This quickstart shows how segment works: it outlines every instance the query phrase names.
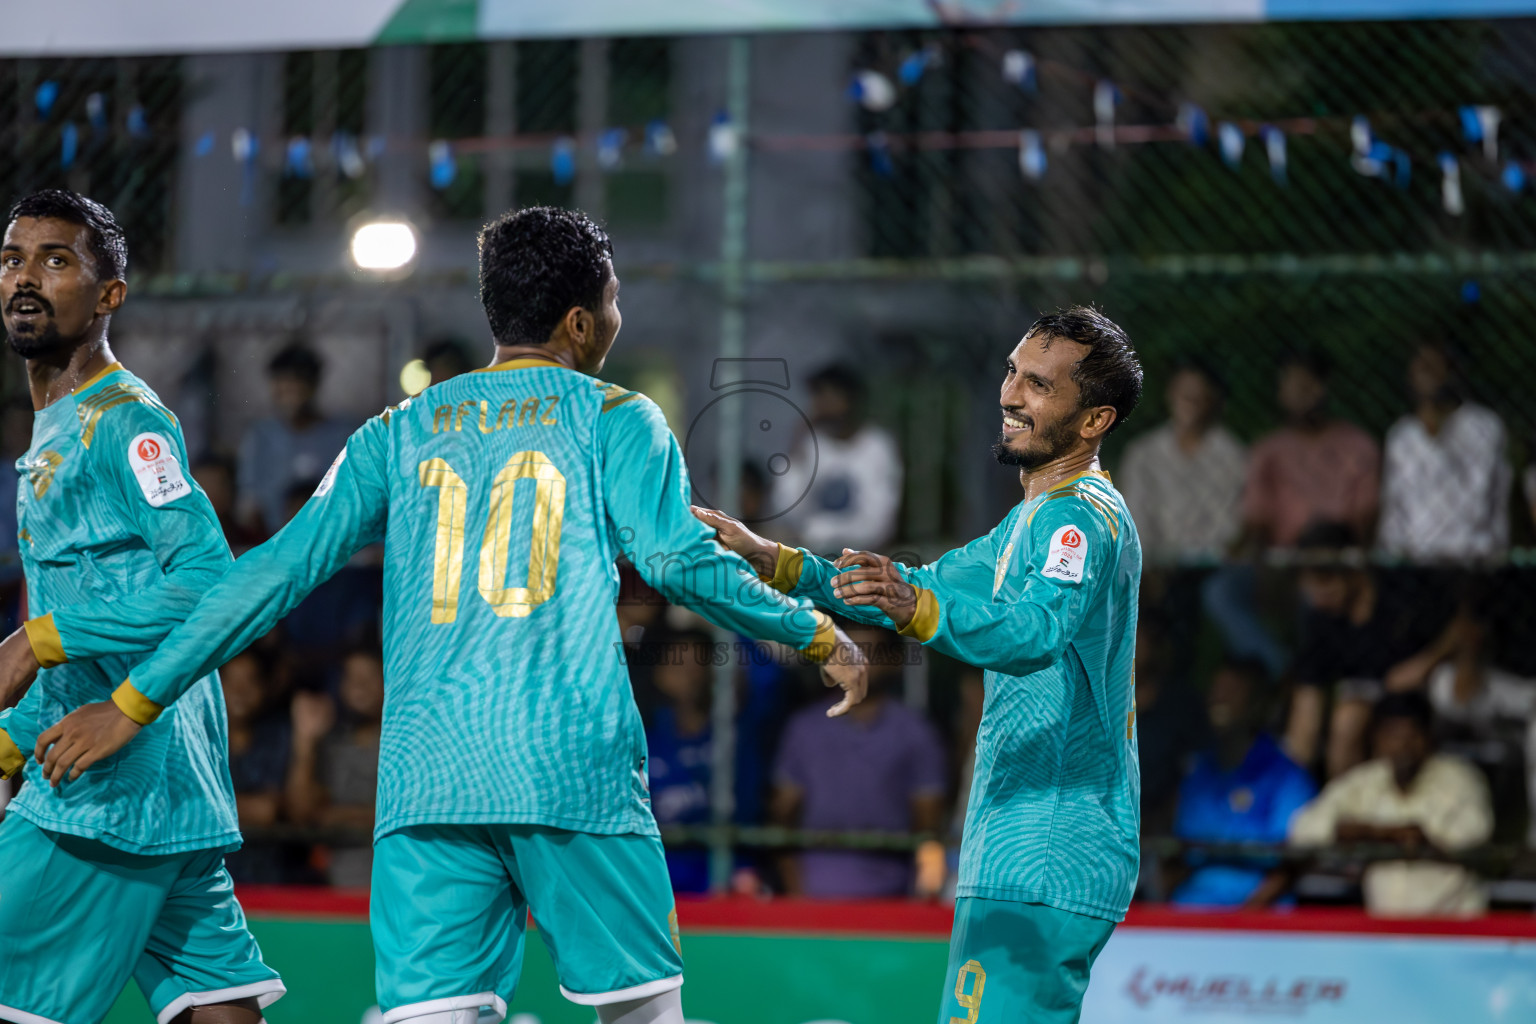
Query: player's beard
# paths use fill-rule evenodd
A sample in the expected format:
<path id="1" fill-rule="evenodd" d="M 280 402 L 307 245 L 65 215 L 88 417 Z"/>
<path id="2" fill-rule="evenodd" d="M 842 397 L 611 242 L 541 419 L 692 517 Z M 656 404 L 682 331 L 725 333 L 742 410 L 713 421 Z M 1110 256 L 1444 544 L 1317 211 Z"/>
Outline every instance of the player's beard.
<path id="1" fill-rule="evenodd" d="M 1074 442 L 1074 434 L 1068 420 L 1059 421 L 1041 430 L 1038 420 L 1030 420 L 1033 436 L 1030 443 L 1021 450 L 1010 447 L 1007 436 L 1001 433 L 992 446 L 992 453 L 1000 464 L 1019 467 L 1026 470 L 1036 469 L 1060 457 L 1070 450 Z"/>
<path id="2" fill-rule="evenodd" d="M 7 332 L 8 343 L 16 353 L 26 359 L 35 359 L 57 351 L 64 346 L 64 341 L 58 329 L 56 321 L 50 317 L 43 328 L 39 331 L 21 334 L 11 331 Z"/>

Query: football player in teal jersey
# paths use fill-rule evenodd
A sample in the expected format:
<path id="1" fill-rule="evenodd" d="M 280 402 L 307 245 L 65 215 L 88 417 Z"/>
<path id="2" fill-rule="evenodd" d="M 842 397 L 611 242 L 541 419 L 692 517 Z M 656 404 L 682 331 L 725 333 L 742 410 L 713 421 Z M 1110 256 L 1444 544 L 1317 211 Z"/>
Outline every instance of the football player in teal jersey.
<path id="1" fill-rule="evenodd" d="M 681 1024 L 682 965 L 668 872 L 648 796 L 644 736 L 625 666 L 615 609 L 620 555 L 671 601 L 694 608 L 723 627 L 804 650 L 846 694 L 832 713 L 841 714 L 864 697 L 864 659 L 824 612 L 767 587 L 744 560 L 722 548 L 692 514 L 683 456 L 657 405 L 636 392 L 595 379 L 621 325 L 611 246 L 603 231 L 580 213 L 533 207 L 504 217 L 481 232 L 481 293 L 496 346 L 492 365 L 436 385 L 368 422 L 353 435 L 310 501 L 277 537 L 246 554 L 151 659 L 137 666 L 111 701 L 82 709 L 42 738 L 53 777 L 73 777 L 177 705 L 189 682 L 255 640 L 365 545 L 385 541 L 385 693 L 371 913 L 383 1024 L 467 1024 L 503 1016 L 520 974 L 526 917 L 532 908 L 568 999 L 594 1007 L 603 1024 Z"/>
<path id="2" fill-rule="evenodd" d="M 1124 503 L 1097 462 L 1100 441 L 1132 412 L 1141 394 L 1142 370 L 1124 331 L 1094 309 L 1076 308 L 1038 320 L 1009 356 L 1001 391 L 1002 432 L 993 454 L 1018 470 L 1024 498 L 992 532 L 924 566 L 910 569 L 872 552 L 847 550 L 834 562 L 766 541 L 730 518 L 703 509 L 697 513 L 778 588 L 849 616 L 890 626 L 944 653 L 986 670 L 984 706 L 963 835 L 954 932 L 940 1024 L 1077 1022 L 1091 966 L 1129 905 L 1139 864 L 1139 774 L 1134 719 L 1132 664 L 1142 557 L 1137 533 Z"/>
<path id="3" fill-rule="evenodd" d="M 199 674 L 176 709 L 90 777 L 51 787 L 32 755 L 39 735 L 75 708 L 107 698 L 128 668 L 158 645 L 230 565 L 230 554 L 210 501 L 186 473 L 187 453 L 178 422 L 143 382 L 115 362 L 108 344 L 108 325 L 126 296 L 125 236 L 107 209 L 74 193 L 47 190 L 24 199 L 11 210 L 0 249 L 0 310 L 11 347 L 25 359 L 35 417 L 31 447 L 19 462 L 18 521 L 31 619 L 0 647 L 0 774 L 25 769 L 26 783 L 0 824 L 0 1019 L 18 1024 L 93 1024 L 104 1017 L 131 976 L 162 1024 L 253 1024 L 284 989 L 275 972 L 264 964 L 235 898 L 222 855 L 240 843 L 226 751 L 226 719 L 219 681 L 211 668 Z"/>

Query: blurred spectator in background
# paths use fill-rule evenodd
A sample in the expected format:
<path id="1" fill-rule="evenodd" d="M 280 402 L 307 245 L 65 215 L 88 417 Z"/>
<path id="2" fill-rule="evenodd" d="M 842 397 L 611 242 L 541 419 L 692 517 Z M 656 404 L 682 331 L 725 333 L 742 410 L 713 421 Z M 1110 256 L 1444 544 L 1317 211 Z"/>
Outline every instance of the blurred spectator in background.
<path id="1" fill-rule="evenodd" d="M 291 818 L 295 823 L 358 830 L 360 842 L 331 844 L 326 874 L 330 885 L 348 888 L 368 886 L 372 860 L 371 831 L 374 824 L 384 687 L 382 653 L 376 645 L 361 645 L 345 658 L 340 685 L 341 726 L 338 730 L 336 704 L 323 694 L 304 690 L 294 695 L 292 709 L 292 756 L 287 777 L 286 794 Z"/>
<path id="2" fill-rule="evenodd" d="M 945 755 L 936 729 L 921 715 L 890 697 L 889 688 L 901 676 L 902 648 L 898 637 L 889 631 L 852 623 L 843 623 L 851 638 L 863 648 L 870 665 L 868 698 L 839 719 L 825 717 L 831 700 L 822 700 L 790 717 L 776 760 L 770 816 L 774 825 L 818 829 L 937 833 L 942 828 L 945 787 Z M 913 858 L 905 854 L 843 850 L 815 850 L 784 858 L 781 866 L 785 888 L 790 894 L 826 898 L 871 898 L 907 896 L 913 891 Z"/>
<path id="3" fill-rule="evenodd" d="M 900 506 L 903 472 L 897 445 L 889 433 L 865 420 L 863 378 L 849 366 L 835 363 L 808 378 L 813 434 L 801 439 L 788 468 L 775 484 L 773 507 L 788 510 L 783 520 L 802 545 L 818 552 L 841 551 L 843 546 L 878 549 L 894 538 Z"/>
<path id="4" fill-rule="evenodd" d="M 1489 840 L 1494 822 L 1487 784 L 1476 768 L 1457 758 L 1433 752 L 1430 703 L 1421 692 L 1402 692 L 1386 695 L 1375 709 L 1371 727 L 1375 759 L 1354 768 L 1328 784 L 1319 797 L 1292 820 L 1290 842 L 1305 846 L 1367 842 L 1400 844 L 1408 851 L 1455 853 L 1475 847 Z M 1486 895 L 1473 872 L 1456 865 L 1423 860 L 1374 863 L 1366 869 L 1363 881 L 1367 911 L 1380 916 L 1479 915 L 1486 909 Z"/>
<path id="5" fill-rule="evenodd" d="M 1298 655 L 1293 671 L 1295 686 L 1286 743 L 1290 755 L 1303 765 L 1312 763 L 1329 690 L 1334 697 L 1326 751 L 1326 773 L 1332 779 L 1364 758 L 1364 742 L 1371 706 L 1383 693 L 1422 689 L 1434 667 L 1456 653 L 1467 625 L 1449 588 L 1411 573 L 1378 572 L 1361 562 L 1346 564 L 1351 555 L 1361 558 L 1358 535 L 1346 523 L 1313 524 L 1297 540 L 1298 549 L 1319 563 L 1304 567 L 1297 580 L 1304 602 Z"/>
<path id="6" fill-rule="evenodd" d="M 477 362 L 471 357 L 469 346 L 461 339 L 451 336 L 442 336 L 431 341 L 423 351 L 421 358 L 430 373 L 430 384 L 438 384 L 476 368 Z"/>
<path id="7" fill-rule="evenodd" d="M 1182 674 L 1173 672 L 1166 617 L 1159 609 L 1142 606 L 1138 615 L 1134 658 L 1136 723 L 1141 781 L 1143 833 L 1163 836 L 1172 830 L 1179 786 L 1197 753 L 1209 747 L 1210 732 L 1201 698 Z"/>
<path id="8" fill-rule="evenodd" d="M 1311 776 L 1291 759 L 1262 727 L 1268 716 L 1263 695 L 1268 686 L 1265 668 L 1257 663 L 1226 662 L 1218 668 L 1211 681 L 1207 704 L 1208 719 L 1214 739 L 1213 747 L 1197 756 L 1192 770 L 1179 787 L 1177 820 L 1173 832 L 1179 839 L 1215 843 L 1285 843 L 1292 816 L 1317 794 Z M 1188 876 L 1172 895 L 1173 902 L 1188 906 L 1263 908 L 1272 904 L 1287 889 L 1289 873 L 1275 865 L 1220 863 L 1198 854 L 1186 857 Z"/>
<path id="9" fill-rule="evenodd" d="M 1330 363 L 1321 352 L 1292 353 L 1281 366 L 1277 397 L 1286 422 L 1280 429 L 1260 439 L 1252 449 L 1243 499 L 1244 526 L 1252 540 L 1263 546 L 1292 547 L 1308 525 L 1320 521 L 1346 523 L 1362 538 L 1368 538 L 1375 525 L 1379 496 L 1380 452 L 1374 439 L 1359 427 L 1331 416 L 1328 410 Z"/>
<path id="10" fill-rule="evenodd" d="M 236 505 L 236 466 L 234 460 L 222 455 L 207 454 L 192 465 L 192 474 L 207 495 L 216 514 L 227 541 L 236 557 L 262 541 L 263 535 L 239 520 Z"/>
<path id="11" fill-rule="evenodd" d="M 1508 508 L 1513 475 L 1506 457 L 1506 432 L 1502 420 L 1490 409 L 1463 399 L 1451 348 L 1440 341 L 1421 344 L 1409 360 L 1407 377 L 1414 410 L 1394 423 L 1386 438 L 1378 544 L 1384 551 L 1420 561 L 1461 561 L 1494 555 L 1507 547 L 1509 540 Z"/>
<path id="12" fill-rule="evenodd" d="M 315 404 L 323 371 L 321 358 L 298 341 L 277 353 L 267 366 L 270 399 L 275 415 L 253 422 L 240 446 L 238 489 L 241 520 L 249 526 L 263 530 L 269 536 L 287 522 L 286 508 L 289 489 L 298 480 L 319 480 L 342 449 L 350 432 L 346 423 L 322 416 Z"/>
<path id="13" fill-rule="evenodd" d="M 1364 539 L 1375 526 L 1379 495 L 1380 454 L 1376 442 L 1360 428 L 1330 416 L 1328 382 L 1331 366 L 1326 356 L 1316 351 L 1294 351 L 1281 363 L 1277 394 L 1285 425 L 1259 440 L 1251 449 L 1242 501 L 1243 529 L 1237 548 L 1252 555 L 1270 547 L 1293 548 L 1303 531 L 1313 522 L 1344 522 Z M 1259 616 L 1257 567 L 1243 563 L 1228 566 L 1209 577 L 1201 593 L 1204 610 L 1223 635 L 1229 657 L 1261 660 L 1273 678 L 1284 674 L 1286 655 Z"/>
<path id="14" fill-rule="evenodd" d="M 247 832 L 275 825 L 282 815 L 284 790 L 291 752 L 291 727 L 285 716 L 270 714 L 266 672 L 259 656 L 247 650 L 219 669 L 228 717 L 229 767 L 235 793 L 240 828 Z M 237 882 L 271 884 L 285 881 L 276 847 L 259 841 L 248 841 L 246 845 L 226 858 L 232 876 Z"/>
<path id="15" fill-rule="evenodd" d="M 1132 513 L 1145 552 L 1154 561 L 1221 556 L 1238 537 L 1241 526 L 1240 511 L 1246 461 L 1244 447 L 1220 421 L 1224 395 L 1218 379 L 1207 369 L 1193 362 L 1176 369 L 1165 392 L 1169 421 L 1135 438 L 1128 446 L 1114 479 Z"/>
<path id="16" fill-rule="evenodd" d="M 663 703 L 654 709 L 646 734 L 651 803 L 658 825 L 702 825 L 711 822 L 710 782 L 712 775 L 711 689 L 713 637 L 703 629 L 666 633 L 646 646 L 645 658 L 651 663 L 652 681 Z M 694 893 L 708 892 L 710 879 L 709 850 L 700 847 L 676 846 L 667 849 L 666 857 L 674 891 Z"/>

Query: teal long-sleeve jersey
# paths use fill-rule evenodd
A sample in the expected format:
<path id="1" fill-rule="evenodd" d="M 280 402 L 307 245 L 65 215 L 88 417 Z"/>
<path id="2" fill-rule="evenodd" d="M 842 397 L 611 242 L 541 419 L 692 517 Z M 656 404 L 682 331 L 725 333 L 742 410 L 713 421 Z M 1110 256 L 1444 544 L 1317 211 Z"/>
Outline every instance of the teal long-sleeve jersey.
<path id="1" fill-rule="evenodd" d="M 386 677 L 376 837 L 414 824 L 527 823 L 595 833 L 657 833 L 648 802 L 643 731 L 629 683 L 615 611 L 619 582 L 615 559 L 622 554 L 671 601 L 692 607 L 722 626 L 824 655 L 831 647 L 832 623 L 808 601 L 788 598 L 763 584 L 743 559 L 724 550 L 690 513 L 688 479 L 681 453 L 658 407 L 646 397 L 545 360 L 510 361 L 448 380 L 371 420 L 353 434 L 313 498 L 275 538 L 245 554 L 180 627 L 120 688 L 119 704 L 148 711 L 174 703 L 188 683 L 255 640 L 367 543 L 385 542 L 384 634 Z"/>
<path id="2" fill-rule="evenodd" d="M 52 788 L 29 757 L 38 735 L 80 705 L 107 699 L 133 663 L 155 649 L 232 563 L 229 550 L 209 500 L 186 472 L 186 446 L 175 418 L 144 383 L 115 363 L 73 392 L 36 413 L 30 450 L 18 462 L 18 524 L 30 615 L 25 630 L 43 668 L 19 705 L 0 714 L 0 769 L 8 774 L 25 765 L 27 784 L 7 809 L 44 829 L 89 838 L 132 853 L 159 854 L 239 846 L 240 840 L 227 758 L 227 728 L 221 688 L 211 668 L 197 674 L 181 703 L 127 747 L 78 780 Z"/>
<path id="3" fill-rule="evenodd" d="M 957 895 L 1048 904 L 1064 910 L 1120 921 L 1128 908 L 1138 871 L 1140 780 L 1135 727 L 1133 661 L 1142 555 L 1134 523 L 1106 474 L 1092 471 L 1016 506 L 992 532 L 926 566 L 901 570 L 918 591 L 917 613 L 902 631 L 941 652 L 986 670 L 984 706 L 965 821 Z M 808 552 L 782 548 L 773 586 L 845 615 L 890 627 L 891 621 L 874 608 L 847 605 L 833 595 L 830 580 L 841 570 Z"/>

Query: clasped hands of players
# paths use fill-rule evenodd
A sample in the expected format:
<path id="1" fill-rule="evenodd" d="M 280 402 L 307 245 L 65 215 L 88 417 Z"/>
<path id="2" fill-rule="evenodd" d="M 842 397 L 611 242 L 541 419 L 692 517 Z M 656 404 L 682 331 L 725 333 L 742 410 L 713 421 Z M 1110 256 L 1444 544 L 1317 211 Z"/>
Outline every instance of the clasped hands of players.
<path id="1" fill-rule="evenodd" d="M 898 629 L 906 627 L 916 613 L 917 590 L 901 576 L 897 563 L 888 557 L 874 552 L 846 549 L 832 564 L 843 571 L 831 580 L 834 595 L 848 605 L 874 607 L 884 613 Z M 715 530 L 717 539 L 728 548 L 743 557 L 763 577 L 772 577 L 776 571 L 780 544 L 757 534 L 741 522 L 720 511 L 693 506 L 695 516 Z M 863 699 L 867 684 L 864 678 L 866 663 L 863 652 L 838 628 L 838 649 L 823 667 L 823 676 L 828 685 L 843 685 L 849 697 L 829 711 L 829 716 L 840 715 Z M 855 657 L 860 677 L 856 700 L 851 689 L 837 677 L 842 664 Z M 846 647 L 847 653 L 839 654 Z"/>

